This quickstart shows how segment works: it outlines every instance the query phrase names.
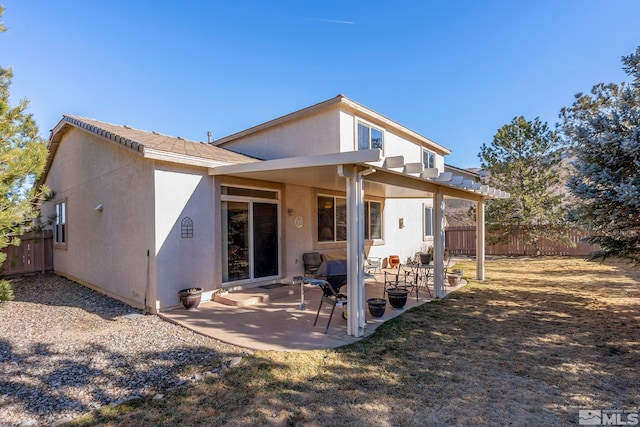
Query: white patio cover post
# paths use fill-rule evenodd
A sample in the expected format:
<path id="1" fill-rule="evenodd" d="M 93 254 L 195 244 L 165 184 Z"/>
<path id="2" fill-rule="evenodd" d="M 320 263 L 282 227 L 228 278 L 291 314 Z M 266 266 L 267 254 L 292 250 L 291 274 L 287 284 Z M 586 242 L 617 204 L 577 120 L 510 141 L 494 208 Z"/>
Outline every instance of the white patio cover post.
<path id="1" fill-rule="evenodd" d="M 436 298 L 444 298 L 446 294 L 444 287 L 444 261 L 445 239 L 445 209 L 444 196 L 438 187 L 433 199 L 434 221 L 435 228 L 434 233 L 434 292 Z"/>
<path id="2" fill-rule="evenodd" d="M 484 200 L 476 202 L 476 279 L 484 281 L 485 279 L 485 214 L 484 207 L 485 209 Z"/>
<path id="3" fill-rule="evenodd" d="M 364 176 L 369 171 L 359 172 L 357 166 L 345 166 L 339 167 L 339 175 L 346 177 L 347 215 L 347 267 L 348 287 L 347 294 L 348 298 L 347 311 L 348 315 L 347 324 L 347 334 L 356 337 L 363 336 L 366 324 L 365 313 L 364 273 Z"/>

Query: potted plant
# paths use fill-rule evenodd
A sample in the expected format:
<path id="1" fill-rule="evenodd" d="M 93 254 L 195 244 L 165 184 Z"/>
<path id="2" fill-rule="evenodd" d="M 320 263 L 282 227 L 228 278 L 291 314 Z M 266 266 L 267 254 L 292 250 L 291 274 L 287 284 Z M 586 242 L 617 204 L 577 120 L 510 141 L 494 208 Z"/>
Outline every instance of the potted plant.
<path id="1" fill-rule="evenodd" d="M 387 303 L 386 299 L 376 298 L 371 298 L 367 300 L 367 301 L 370 314 L 374 317 L 383 317 L 386 307 L 386 303 Z"/>
<path id="2" fill-rule="evenodd" d="M 463 271 L 459 269 L 450 270 L 452 271 L 447 274 L 447 279 L 450 286 L 456 286 L 460 285 L 462 281 Z"/>
<path id="3" fill-rule="evenodd" d="M 407 289 L 399 288 L 393 287 L 395 288 L 389 288 L 386 290 L 389 298 L 389 302 L 393 308 L 403 308 L 407 301 L 407 297 L 409 292 Z"/>
<path id="4" fill-rule="evenodd" d="M 202 293 L 203 289 L 196 287 L 192 287 L 186 289 L 180 290 L 178 293 L 179 298 L 185 309 L 189 310 L 197 308 L 201 300 Z"/>

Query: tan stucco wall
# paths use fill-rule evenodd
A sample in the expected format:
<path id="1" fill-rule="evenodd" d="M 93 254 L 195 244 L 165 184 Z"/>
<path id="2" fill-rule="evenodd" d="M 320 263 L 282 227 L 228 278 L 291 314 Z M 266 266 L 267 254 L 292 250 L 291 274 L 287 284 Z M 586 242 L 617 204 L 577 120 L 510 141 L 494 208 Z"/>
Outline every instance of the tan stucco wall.
<path id="1" fill-rule="evenodd" d="M 408 257 L 413 257 L 416 252 L 425 251 L 433 244 L 433 239 L 423 239 L 423 205 L 432 206 L 432 199 L 386 199 L 383 214 L 383 229 L 384 245 L 371 247 L 370 255 L 385 258 L 391 255 L 398 255 L 403 263 L 405 262 Z M 403 218 L 404 227 L 400 229 L 399 222 L 399 218 Z"/>
<path id="2" fill-rule="evenodd" d="M 143 307 L 148 282 L 153 284 L 155 279 L 153 256 L 147 257 L 147 251 L 153 255 L 153 162 L 143 158 L 130 150 L 76 128 L 72 128 L 63 136 L 45 183 L 56 193 L 54 200 L 44 203 L 42 210 L 45 219 L 53 215 L 55 202 L 66 198 L 67 208 L 67 249 L 54 248 L 54 268 L 56 272 L 75 279 L 138 307 Z M 101 212 L 94 209 L 100 204 L 104 205 Z M 153 285 L 148 298 L 153 301 Z"/>
<path id="3" fill-rule="evenodd" d="M 214 202 L 213 178 L 207 175 L 207 169 L 187 167 L 168 163 L 157 162 L 154 174 L 155 188 L 155 217 L 156 229 L 155 233 L 158 285 L 157 307 L 160 309 L 179 305 L 177 292 L 182 289 L 192 287 L 201 287 L 209 298 L 212 291 L 217 287 L 214 279 L 215 271 L 220 265 L 220 257 L 213 240 L 219 239 L 220 227 L 215 220 L 214 209 L 220 209 Z M 182 220 L 187 216 L 193 221 L 193 238 L 183 238 L 181 232 Z"/>
<path id="4" fill-rule="evenodd" d="M 324 243 L 317 243 L 317 193 L 345 196 L 345 192 L 338 192 L 303 186 L 287 185 L 285 190 L 286 198 L 286 206 L 283 210 L 285 214 L 283 221 L 285 229 L 284 249 L 286 253 L 283 278 L 289 281 L 295 276 L 303 273 L 302 253 L 315 251 L 322 252 L 346 252 L 346 242 Z M 378 257 L 385 258 L 391 255 L 399 255 L 403 262 L 409 257 L 420 251 L 426 251 L 433 243 L 432 239 L 423 239 L 423 205 L 432 206 L 432 199 L 388 199 L 383 201 L 383 240 L 366 243 L 368 255 Z M 298 228 L 295 224 L 295 220 L 299 215 L 302 219 L 303 226 Z M 404 218 L 404 228 L 399 228 L 399 218 Z M 290 217 L 287 212 L 289 208 L 294 209 Z"/>
<path id="5" fill-rule="evenodd" d="M 286 206 L 283 210 L 285 213 L 284 221 L 285 233 L 285 240 L 284 245 L 286 249 L 286 255 L 284 261 L 284 275 L 289 279 L 304 274 L 304 267 L 302 258 L 302 254 L 313 250 L 312 242 L 314 233 L 313 208 L 312 204 L 313 198 L 312 188 L 294 185 L 287 185 L 285 190 Z M 301 218 L 301 227 L 296 226 L 296 218 Z M 288 209 L 292 210 L 291 215 L 289 215 Z"/>
<path id="6" fill-rule="evenodd" d="M 338 152 L 339 148 L 339 137 L 340 129 L 339 110 L 334 108 L 309 115 L 289 122 L 284 126 L 279 126 L 270 128 L 224 145 L 223 147 L 243 154 L 266 160 Z"/>

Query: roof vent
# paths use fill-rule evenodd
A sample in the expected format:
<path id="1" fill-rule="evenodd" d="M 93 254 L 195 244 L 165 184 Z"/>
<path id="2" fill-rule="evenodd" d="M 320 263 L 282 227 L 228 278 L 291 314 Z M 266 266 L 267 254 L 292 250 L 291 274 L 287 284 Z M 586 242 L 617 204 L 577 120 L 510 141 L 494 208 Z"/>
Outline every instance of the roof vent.
<path id="1" fill-rule="evenodd" d="M 212 131 L 208 131 L 207 134 L 207 140 L 208 144 L 213 144 L 213 140 Z"/>

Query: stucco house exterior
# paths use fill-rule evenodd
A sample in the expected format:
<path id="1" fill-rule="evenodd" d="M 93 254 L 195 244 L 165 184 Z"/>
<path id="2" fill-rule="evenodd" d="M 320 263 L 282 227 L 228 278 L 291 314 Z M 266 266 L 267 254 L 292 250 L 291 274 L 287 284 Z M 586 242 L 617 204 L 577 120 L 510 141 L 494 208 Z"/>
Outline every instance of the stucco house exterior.
<path id="1" fill-rule="evenodd" d="M 302 254 L 309 251 L 328 252 L 342 251 L 349 259 L 349 334 L 358 336 L 364 324 L 363 262 L 366 255 L 385 258 L 394 253 L 405 259 L 434 245 L 436 261 L 441 260 L 444 247 L 444 197 L 456 197 L 477 202 L 479 238 L 478 278 L 484 278 L 483 200 L 508 195 L 478 183 L 473 174 L 444 166 L 448 149 L 340 94 L 339 96 L 210 143 L 201 143 L 66 114 L 51 132 L 49 160 L 41 181 L 56 193 L 52 199 L 41 206 L 43 218 L 48 219 L 54 234 L 54 271 L 134 306 L 155 312 L 172 309 L 178 305 L 177 290 L 192 286 L 203 287 L 205 301 L 218 289 L 232 289 L 285 282 L 303 274 Z"/>

